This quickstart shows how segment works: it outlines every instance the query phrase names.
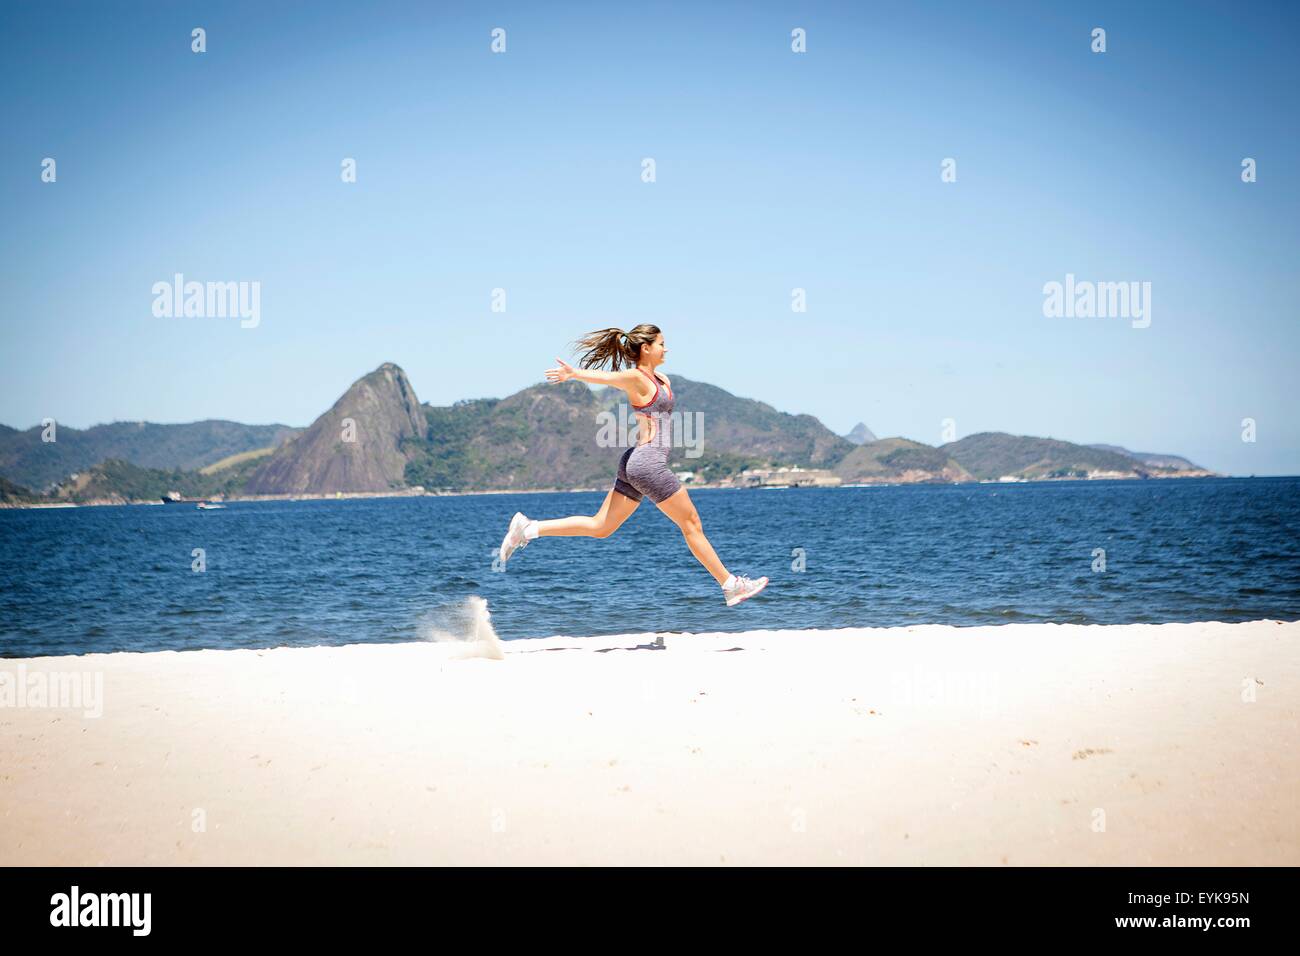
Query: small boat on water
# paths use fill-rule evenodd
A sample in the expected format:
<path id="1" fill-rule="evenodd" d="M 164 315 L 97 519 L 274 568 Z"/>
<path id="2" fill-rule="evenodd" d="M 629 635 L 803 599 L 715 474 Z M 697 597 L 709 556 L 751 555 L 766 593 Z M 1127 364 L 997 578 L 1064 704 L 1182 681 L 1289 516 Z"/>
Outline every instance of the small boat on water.
<path id="1" fill-rule="evenodd" d="M 199 510 L 218 510 L 227 508 L 224 504 L 212 503 L 200 501 L 197 506 Z"/>

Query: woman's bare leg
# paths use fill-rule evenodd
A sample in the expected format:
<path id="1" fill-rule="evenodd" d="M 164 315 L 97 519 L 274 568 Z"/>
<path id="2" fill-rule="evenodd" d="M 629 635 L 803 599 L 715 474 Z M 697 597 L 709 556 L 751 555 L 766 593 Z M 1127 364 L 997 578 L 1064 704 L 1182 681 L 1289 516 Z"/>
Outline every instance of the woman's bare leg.
<path id="1" fill-rule="evenodd" d="M 637 508 L 640 503 L 612 490 L 607 495 L 597 513 L 591 516 L 578 516 L 538 521 L 538 536 L 584 536 L 604 538 L 614 533 Z"/>
<path id="2" fill-rule="evenodd" d="M 686 487 L 682 488 L 657 505 L 681 530 L 688 546 L 694 555 L 720 585 L 725 584 L 730 575 L 704 534 L 698 512 L 690 499 Z"/>

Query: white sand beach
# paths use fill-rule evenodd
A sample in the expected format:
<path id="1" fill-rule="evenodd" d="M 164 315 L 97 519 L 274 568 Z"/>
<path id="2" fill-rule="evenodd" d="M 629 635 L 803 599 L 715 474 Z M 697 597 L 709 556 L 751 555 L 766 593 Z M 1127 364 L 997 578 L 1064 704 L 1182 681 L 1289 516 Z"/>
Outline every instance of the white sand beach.
<path id="1" fill-rule="evenodd" d="M 1246 624 L 923 626 L 897 628 L 668 635 L 661 650 L 652 635 L 508 641 L 494 660 L 490 644 L 417 643 L 326 648 L 117 654 L 0 660 L 0 865 L 369 864 L 1300 865 L 1300 622 L 1259 621 Z M 79 675 L 63 687 L 103 688 L 70 708 L 40 697 L 62 674 Z"/>

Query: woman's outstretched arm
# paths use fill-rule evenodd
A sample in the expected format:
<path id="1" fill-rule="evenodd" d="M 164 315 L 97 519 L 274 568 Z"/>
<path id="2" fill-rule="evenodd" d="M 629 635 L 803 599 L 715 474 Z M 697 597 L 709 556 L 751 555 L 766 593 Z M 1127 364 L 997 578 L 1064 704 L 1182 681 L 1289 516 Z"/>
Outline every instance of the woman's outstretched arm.
<path id="1" fill-rule="evenodd" d="M 601 384 L 619 388 L 626 392 L 634 403 L 648 391 L 646 377 L 633 369 L 609 371 L 575 368 L 557 357 L 558 367 L 546 370 L 545 374 L 548 382 L 561 382 L 572 379 L 594 384 Z"/>

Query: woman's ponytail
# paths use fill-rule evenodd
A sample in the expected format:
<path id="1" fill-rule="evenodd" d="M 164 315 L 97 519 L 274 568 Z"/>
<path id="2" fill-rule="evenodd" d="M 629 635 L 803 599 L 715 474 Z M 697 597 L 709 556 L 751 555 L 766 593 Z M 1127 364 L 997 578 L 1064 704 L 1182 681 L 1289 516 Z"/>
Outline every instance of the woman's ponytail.
<path id="1" fill-rule="evenodd" d="M 622 366 L 634 367 L 639 359 L 641 346 L 654 341 L 660 331 L 655 325 L 643 324 L 637 326 L 629 332 L 613 327 L 595 331 L 587 334 L 575 342 L 575 349 L 582 351 L 577 364 L 582 368 L 600 368 L 608 364 L 613 371 L 618 371 Z"/>

